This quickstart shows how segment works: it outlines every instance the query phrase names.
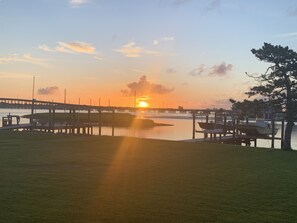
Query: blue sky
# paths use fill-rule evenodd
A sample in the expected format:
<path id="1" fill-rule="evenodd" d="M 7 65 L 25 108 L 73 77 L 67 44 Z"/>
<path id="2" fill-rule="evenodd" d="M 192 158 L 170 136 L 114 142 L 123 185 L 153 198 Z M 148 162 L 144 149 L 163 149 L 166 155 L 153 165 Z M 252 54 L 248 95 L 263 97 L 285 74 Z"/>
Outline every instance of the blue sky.
<path id="1" fill-rule="evenodd" d="M 82 102 L 97 101 L 100 96 L 103 104 L 110 100 L 114 105 L 133 105 L 132 93 L 136 91 L 138 97 L 144 97 L 153 106 L 216 107 L 230 106 L 225 102 L 230 98 L 241 99 L 245 97 L 244 93 L 253 83 L 244 73 L 263 73 L 269 64 L 257 61 L 250 51 L 253 48 L 259 48 L 266 42 L 287 46 L 297 51 L 297 2 L 290 0 L 276 1 L 208 0 L 73 0 L 1 0 L 0 5 L 0 26 L 2 31 L 0 37 L 0 92 L 3 97 L 31 98 L 32 75 L 36 75 L 37 99 L 63 101 L 63 90 L 67 89 L 69 101 L 76 103 L 80 97 Z"/>

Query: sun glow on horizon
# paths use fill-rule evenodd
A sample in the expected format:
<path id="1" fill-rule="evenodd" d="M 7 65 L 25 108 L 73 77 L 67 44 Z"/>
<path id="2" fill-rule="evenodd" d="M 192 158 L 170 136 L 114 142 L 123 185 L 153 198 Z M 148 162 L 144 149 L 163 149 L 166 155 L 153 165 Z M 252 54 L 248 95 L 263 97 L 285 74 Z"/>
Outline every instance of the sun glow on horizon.
<path id="1" fill-rule="evenodd" d="M 145 101 L 139 101 L 137 107 L 144 108 L 145 108 L 149 107 L 149 103 Z"/>

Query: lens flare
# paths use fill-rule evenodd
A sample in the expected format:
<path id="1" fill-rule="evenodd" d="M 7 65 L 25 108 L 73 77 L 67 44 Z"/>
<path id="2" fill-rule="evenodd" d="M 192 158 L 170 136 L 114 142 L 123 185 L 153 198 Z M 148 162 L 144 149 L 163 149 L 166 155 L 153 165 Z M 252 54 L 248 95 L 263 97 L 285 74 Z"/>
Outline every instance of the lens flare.
<path id="1" fill-rule="evenodd" d="M 138 103 L 138 107 L 142 108 L 146 108 L 150 106 L 149 105 L 148 102 L 144 101 L 139 101 Z"/>

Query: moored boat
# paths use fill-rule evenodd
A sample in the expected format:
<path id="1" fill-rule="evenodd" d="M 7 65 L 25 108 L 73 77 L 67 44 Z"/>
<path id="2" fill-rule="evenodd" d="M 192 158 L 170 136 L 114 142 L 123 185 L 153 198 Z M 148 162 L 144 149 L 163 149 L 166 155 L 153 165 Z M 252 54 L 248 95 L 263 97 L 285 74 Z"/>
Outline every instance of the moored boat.
<path id="1" fill-rule="evenodd" d="M 199 125 L 201 129 L 208 130 L 220 129 L 225 132 L 233 130 L 233 126 L 232 122 L 227 122 L 226 124 L 222 123 L 206 122 L 198 122 Z"/>
<path id="2" fill-rule="evenodd" d="M 262 136 L 276 135 L 278 130 L 277 128 L 272 129 L 271 125 L 267 122 L 263 120 L 256 120 L 256 122 L 255 123 L 245 124 L 239 124 L 237 127 L 239 131 L 246 134 L 247 135 L 264 135 Z"/>

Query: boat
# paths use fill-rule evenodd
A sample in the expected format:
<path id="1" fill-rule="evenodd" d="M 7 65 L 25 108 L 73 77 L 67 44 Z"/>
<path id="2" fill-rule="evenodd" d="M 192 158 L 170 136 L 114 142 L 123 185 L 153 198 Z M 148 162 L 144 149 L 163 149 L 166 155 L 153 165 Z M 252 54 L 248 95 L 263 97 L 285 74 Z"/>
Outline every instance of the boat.
<path id="1" fill-rule="evenodd" d="M 198 122 L 199 125 L 201 129 L 208 130 L 221 129 L 223 133 L 224 132 L 225 132 L 233 130 L 234 126 L 232 122 L 233 121 L 229 121 L 227 122 L 225 123 L 227 124 L 222 123 L 206 122 Z"/>
<path id="2" fill-rule="evenodd" d="M 246 134 L 247 135 L 261 135 L 263 136 L 276 135 L 278 130 L 277 128 L 272 129 L 271 125 L 267 122 L 263 120 L 256 120 L 256 122 L 255 123 L 243 124 L 239 124 L 237 127 L 238 131 L 239 131 Z"/>

